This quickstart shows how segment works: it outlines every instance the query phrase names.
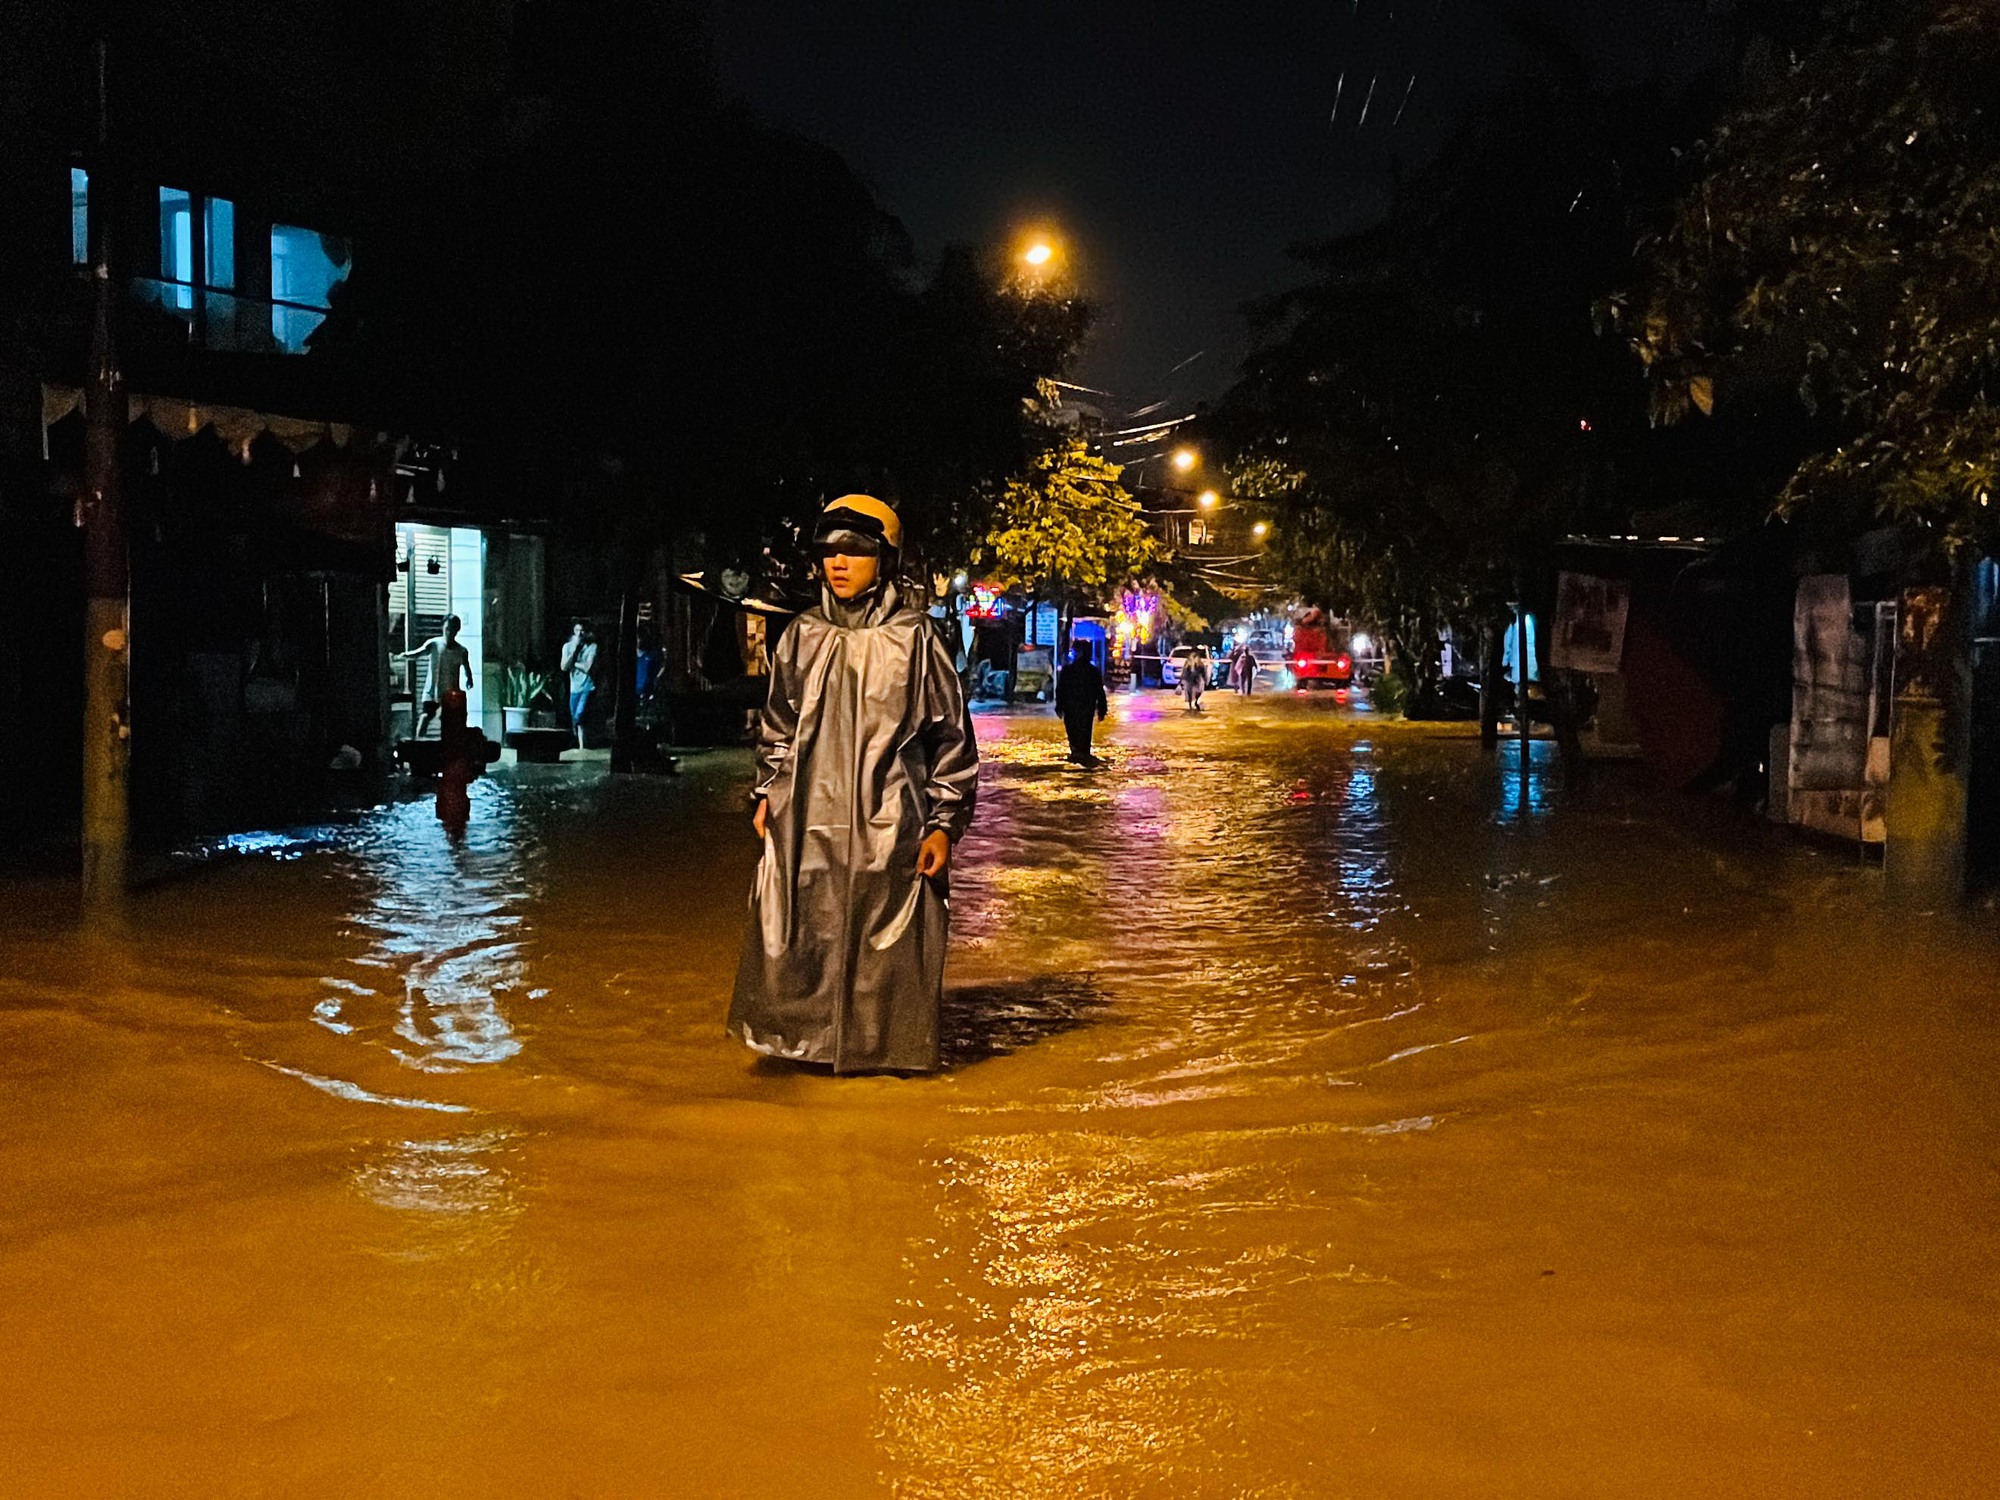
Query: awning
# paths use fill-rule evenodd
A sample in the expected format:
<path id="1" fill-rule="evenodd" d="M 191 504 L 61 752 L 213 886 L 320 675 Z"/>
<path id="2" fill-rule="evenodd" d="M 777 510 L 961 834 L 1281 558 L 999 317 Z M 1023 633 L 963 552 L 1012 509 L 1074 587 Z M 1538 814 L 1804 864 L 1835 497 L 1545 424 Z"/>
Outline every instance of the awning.
<path id="1" fill-rule="evenodd" d="M 127 422 L 146 420 L 165 438 L 178 441 L 210 428 L 231 448 L 244 448 L 259 435 L 268 434 L 295 452 L 302 453 L 326 441 L 344 449 L 357 437 L 352 424 L 276 415 L 238 407 L 197 402 L 178 398 L 127 393 Z M 83 407 L 82 389 L 42 385 L 42 421 L 46 456 L 48 429 Z M 387 444 L 387 434 L 378 434 L 375 441 Z"/>
<path id="2" fill-rule="evenodd" d="M 391 461 L 398 449 L 391 438 L 347 424 L 286 417 L 243 408 L 146 395 L 126 396 L 129 422 L 147 421 L 163 440 L 147 473 L 134 480 L 187 484 L 195 481 L 210 501 L 237 516 L 228 525 L 246 527 L 257 536 L 260 554 L 275 572 L 324 571 L 387 578 L 393 574 L 393 536 L 389 506 Z M 43 385 L 44 455 L 49 455 L 50 429 L 82 411 L 82 391 Z M 200 505 L 175 507 L 175 525 L 223 527 L 218 512 Z M 252 448 L 266 435 L 277 440 L 279 451 Z M 187 441 L 203 434 L 213 435 L 196 444 Z"/>
<path id="3" fill-rule="evenodd" d="M 800 614 L 805 606 L 796 607 L 749 597 L 732 597 L 708 586 L 699 572 L 674 575 L 674 583 L 691 593 L 702 595 L 722 604 L 767 617 L 790 619 Z"/>

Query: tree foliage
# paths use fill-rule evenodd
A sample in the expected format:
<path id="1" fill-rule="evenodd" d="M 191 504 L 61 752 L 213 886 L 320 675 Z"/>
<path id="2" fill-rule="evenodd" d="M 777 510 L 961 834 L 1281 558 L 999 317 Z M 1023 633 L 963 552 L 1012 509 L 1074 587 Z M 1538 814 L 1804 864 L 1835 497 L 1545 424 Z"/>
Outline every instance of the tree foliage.
<path id="1" fill-rule="evenodd" d="M 957 245 L 946 249 L 915 303 L 908 335 L 902 342 L 896 392 L 887 411 L 897 420 L 881 486 L 903 513 L 909 554 L 948 572 L 963 563 L 992 526 L 995 504 L 1007 480 L 1025 473 L 1045 438 L 1034 411 L 1046 403 L 1046 381 L 1067 370 L 1092 320 L 1088 304 L 1063 290 L 1045 292 L 1012 286 L 992 259 Z"/>
<path id="2" fill-rule="evenodd" d="M 664 542 L 706 537 L 709 562 L 756 556 L 764 539 L 845 490 L 866 489 L 900 504 L 915 558 L 959 558 L 982 531 L 990 498 L 1034 448 L 1023 404 L 1068 361 L 1089 320 L 1076 299 L 1019 297 L 974 251 L 949 249 L 927 277 L 903 228 L 836 152 L 716 100 L 689 0 L 567 0 L 519 9 L 515 70 L 464 170 L 428 178 L 379 203 L 381 223 L 314 352 L 374 377 L 412 425 L 462 438 L 472 488 L 513 513 L 549 511 L 638 555 Z"/>
<path id="3" fill-rule="evenodd" d="M 1647 280 L 1639 296 L 1608 305 L 1648 372 L 1655 418 L 1666 423 L 1798 406 L 1810 420 L 1812 441 L 1777 499 L 1782 512 L 1825 503 L 1934 527 L 1949 545 L 1991 527 L 1990 494 L 2000 482 L 2000 413 L 1993 400 L 2000 369 L 2000 117 L 1992 108 L 1994 79 L 2000 76 L 2000 6 L 1968 0 L 1841 0 L 1822 9 L 1816 44 L 1718 126 L 1696 155 L 1696 178 L 1664 232 L 1645 248 Z"/>
<path id="4" fill-rule="evenodd" d="M 1123 468 L 1091 452 L 1085 439 L 1067 436 L 1033 458 L 1026 476 L 1009 481 L 1000 498 L 985 550 L 990 554 L 989 577 L 1001 588 L 1020 588 L 1034 598 L 1059 598 L 1068 606 L 1103 602 L 1109 592 L 1142 574 L 1165 553 L 1142 516 L 1139 505 L 1121 484 Z"/>
<path id="5" fill-rule="evenodd" d="M 1513 92 L 1473 119 L 1403 193 L 1382 225 L 1305 252 L 1317 279 L 1256 309 L 1262 340 L 1211 426 L 1235 460 L 1237 492 L 1269 508 L 1269 569 L 1301 598 L 1375 627 L 1419 690 L 1432 671 L 1438 630 L 1488 620 L 1505 605 L 1522 562 L 1601 507 L 1605 441 L 1637 411 L 1640 392 L 1616 347 L 1592 328 L 1592 302 L 1627 275 L 1634 214 L 1666 160 L 1657 100 L 1591 91 L 1567 73 Z"/>

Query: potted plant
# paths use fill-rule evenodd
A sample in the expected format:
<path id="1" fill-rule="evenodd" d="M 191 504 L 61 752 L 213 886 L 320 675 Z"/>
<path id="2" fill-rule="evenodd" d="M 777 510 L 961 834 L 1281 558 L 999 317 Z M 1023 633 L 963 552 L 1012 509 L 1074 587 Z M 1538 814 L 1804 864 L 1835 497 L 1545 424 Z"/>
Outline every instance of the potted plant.
<path id="1" fill-rule="evenodd" d="M 504 672 L 502 719 L 503 739 L 528 728 L 536 704 L 545 701 L 552 704 L 551 689 L 554 679 L 552 674 L 539 671 L 522 660 L 507 665 Z"/>

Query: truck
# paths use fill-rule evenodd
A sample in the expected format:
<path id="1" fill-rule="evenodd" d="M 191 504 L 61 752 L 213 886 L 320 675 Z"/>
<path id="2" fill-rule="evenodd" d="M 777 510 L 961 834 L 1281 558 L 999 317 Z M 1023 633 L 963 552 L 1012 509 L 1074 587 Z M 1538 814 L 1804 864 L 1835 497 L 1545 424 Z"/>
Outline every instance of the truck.
<path id="1" fill-rule="evenodd" d="M 1307 610 L 1293 622 L 1288 663 L 1297 686 L 1302 690 L 1316 684 L 1326 684 L 1339 688 L 1351 688 L 1354 671 L 1353 659 L 1344 646 L 1344 632 L 1337 633 L 1320 610 Z"/>

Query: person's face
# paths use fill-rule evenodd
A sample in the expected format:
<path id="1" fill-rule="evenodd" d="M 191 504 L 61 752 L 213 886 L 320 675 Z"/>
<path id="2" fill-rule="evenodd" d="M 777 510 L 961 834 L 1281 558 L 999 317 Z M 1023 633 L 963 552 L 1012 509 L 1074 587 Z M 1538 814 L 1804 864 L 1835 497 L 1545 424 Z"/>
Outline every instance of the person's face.
<path id="1" fill-rule="evenodd" d="M 447 642 L 455 641 L 460 629 L 458 622 L 454 620 L 447 620 L 444 629 L 444 637 Z"/>
<path id="2" fill-rule="evenodd" d="M 822 550 L 822 565 L 828 586 L 837 598 L 848 602 L 865 593 L 876 581 L 880 570 L 879 554 L 857 551 L 839 550 L 829 547 Z"/>

